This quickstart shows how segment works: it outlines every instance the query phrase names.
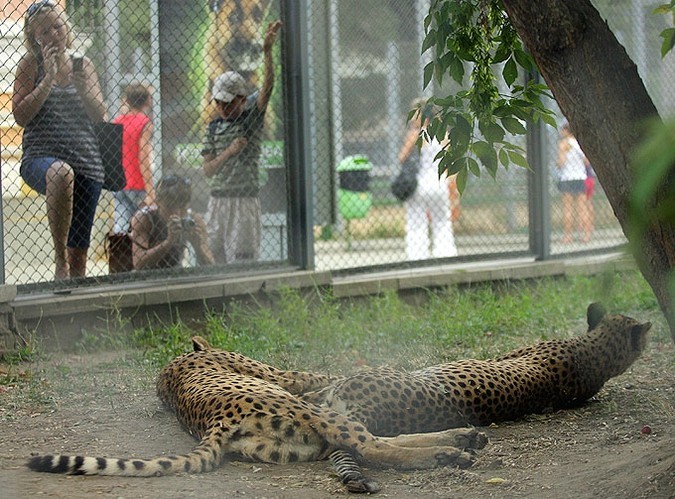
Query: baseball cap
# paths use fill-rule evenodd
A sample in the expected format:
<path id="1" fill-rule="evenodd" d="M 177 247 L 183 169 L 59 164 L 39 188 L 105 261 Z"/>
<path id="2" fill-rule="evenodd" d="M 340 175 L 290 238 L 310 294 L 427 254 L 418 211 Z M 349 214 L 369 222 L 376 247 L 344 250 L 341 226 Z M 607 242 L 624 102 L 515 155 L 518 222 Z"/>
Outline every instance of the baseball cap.
<path id="1" fill-rule="evenodd" d="M 219 75 L 214 81 L 211 93 L 212 93 L 212 98 L 224 102 L 230 102 L 237 96 L 247 96 L 248 94 L 246 82 L 244 78 L 238 73 L 234 71 L 228 71 Z"/>

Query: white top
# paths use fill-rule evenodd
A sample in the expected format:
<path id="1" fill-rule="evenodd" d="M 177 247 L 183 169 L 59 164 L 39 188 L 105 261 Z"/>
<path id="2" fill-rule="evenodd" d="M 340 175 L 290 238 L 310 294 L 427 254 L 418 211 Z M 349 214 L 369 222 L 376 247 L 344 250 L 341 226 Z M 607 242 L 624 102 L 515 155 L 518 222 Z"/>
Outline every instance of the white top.
<path id="1" fill-rule="evenodd" d="M 585 157 L 577 141 L 574 137 L 568 137 L 567 140 L 569 147 L 565 155 L 563 164 L 559 169 L 559 179 L 562 181 L 581 180 L 585 180 L 587 176 L 585 162 Z"/>
<path id="2" fill-rule="evenodd" d="M 447 187 L 445 183 L 446 178 L 445 173 L 439 180 L 438 167 L 439 160 L 435 160 L 436 155 L 442 150 L 442 145 L 436 140 L 432 138 L 432 141 L 423 143 L 420 153 L 420 166 L 418 174 L 418 181 L 422 186 L 422 188 L 436 187 L 440 185 Z"/>

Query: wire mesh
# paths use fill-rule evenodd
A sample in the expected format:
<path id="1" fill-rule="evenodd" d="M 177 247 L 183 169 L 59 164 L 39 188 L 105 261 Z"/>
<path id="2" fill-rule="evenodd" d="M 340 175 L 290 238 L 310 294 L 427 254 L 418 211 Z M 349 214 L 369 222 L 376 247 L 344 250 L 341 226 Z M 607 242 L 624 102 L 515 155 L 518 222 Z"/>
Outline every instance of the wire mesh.
<path id="1" fill-rule="evenodd" d="M 439 179 L 432 158 L 433 144 L 422 148 L 417 190 L 413 198 L 402 203 L 391 194 L 391 181 L 400 169 L 406 135 L 416 124 L 407 120 L 413 99 L 460 90 L 451 86 L 422 89 L 422 73 L 429 55 L 419 54 L 429 0 L 308 0 L 300 5 L 307 48 L 288 43 L 282 32 L 270 46 L 272 91 L 262 99 L 267 74 L 264 42 L 268 25 L 297 12 L 296 4 L 278 0 L 178 2 L 144 0 L 32 2 L 13 0 L 2 7 L 0 49 L 4 62 L 0 79 L 2 146 L 2 279 L 26 292 L 47 287 L 69 275 L 82 284 L 258 271 L 306 265 L 320 270 L 337 270 L 531 253 L 531 186 L 527 169 L 515 168 L 471 180 L 460 198 L 452 179 Z M 596 182 L 593 193 L 584 190 L 571 203 L 559 190 L 556 166 L 560 131 L 549 129 L 544 131 L 543 160 L 548 182 L 550 256 L 614 248 L 625 241 L 601 187 Z M 673 115 L 673 56 L 660 60 L 658 34 L 666 21 L 651 14 L 652 1 L 596 1 L 597 6 L 637 64 L 648 88 L 663 116 Z M 80 161 L 73 156 L 94 139 L 87 124 L 78 124 L 79 136 L 66 126 L 84 115 L 83 121 L 124 121 L 124 157 L 127 191 L 96 193 L 104 173 L 96 152 Z M 50 71 L 44 49 L 24 44 L 24 31 L 29 9 L 38 10 L 35 19 L 51 20 L 30 33 L 32 39 L 59 45 L 66 56 L 58 68 L 46 110 L 20 107 Z M 159 180 L 171 175 L 190 180 L 191 200 L 174 213 L 178 219 L 195 219 L 197 230 L 181 224 L 180 236 L 162 204 Z M 130 236 L 138 250 L 131 262 L 135 270 L 110 274 L 108 234 L 128 231 L 133 217 L 141 220 Z M 308 162 L 304 165 L 289 153 L 288 124 L 299 117 L 308 121 Z M 302 83 L 303 109 L 289 107 L 287 91 L 300 71 L 288 64 L 290 50 L 306 65 L 307 81 Z M 303 168 L 311 182 L 310 199 L 294 199 L 288 185 Z M 71 96 L 73 56 L 84 55 L 85 83 Z M 244 89 L 232 93 L 236 83 L 213 87 L 219 75 L 232 70 L 241 75 Z M 169 239 L 169 252 L 141 267 L 142 256 Z M 299 240 L 294 230 L 300 219 L 310 221 L 312 238 Z M 296 262 L 289 249 L 303 244 L 311 259 Z M 54 164 L 66 164 L 70 173 L 53 184 Z M 55 102 L 63 91 L 76 101 L 73 106 Z M 235 101 L 242 105 L 237 119 L 226 109 Z M 66 34 L 53 27 L 52 4 Z M 90 106 L 101 101 L 106 116 L 96 116 Z M 148 97 L 132 106 L 134 88 Z M 86 216 L 86 196 L 96 209 L 93 218 Z M 71 189 L 84 192 L 69 209 Z M 71 33 L 72 46 L 57 40 Z M 207 162 L 221 156 L 209 172 Z M 72 227 L 81 234 L 63 236 Z M 295 205 L 303 216 L 291 217 Z M 30 159 L 54 157 L 46 163 Z"/>

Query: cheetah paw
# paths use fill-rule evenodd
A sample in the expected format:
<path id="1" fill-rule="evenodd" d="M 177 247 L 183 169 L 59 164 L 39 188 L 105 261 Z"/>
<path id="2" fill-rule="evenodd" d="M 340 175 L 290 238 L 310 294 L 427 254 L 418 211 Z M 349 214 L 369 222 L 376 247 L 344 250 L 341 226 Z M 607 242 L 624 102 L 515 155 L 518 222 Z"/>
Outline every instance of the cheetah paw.
<path id="1" fill-rule="evenodd" d="M 474 453 L 469 451 L 448 452 L 444 451 L 436 454 L 435 456 L 438 466 L 443 466 L 452 465 L 462 469 L 470 467 L 474 464 L 476 457 Z"/>
<path id="2" fill-rule="evenodd" d="M 477 430 L 474 428 L 470 428 L 461 433 L 456 434 L 455 446 L 466 449 L 482 449 L 488 444 L 488 438 L 486 434 Z"/>

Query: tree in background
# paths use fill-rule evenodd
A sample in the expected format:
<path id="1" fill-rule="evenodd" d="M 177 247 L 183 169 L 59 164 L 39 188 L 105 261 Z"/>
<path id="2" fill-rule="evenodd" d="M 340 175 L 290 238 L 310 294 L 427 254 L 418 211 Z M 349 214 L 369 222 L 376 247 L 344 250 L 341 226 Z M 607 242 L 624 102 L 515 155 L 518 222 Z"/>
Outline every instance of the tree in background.
<path id="1" fill-rule="evenodd" d="M 661 207 L 672 206 L 675 172 L 671 163 L 666 174 L 656 175 L 651 162 L 633 162 L 634 155 L 649 136 L 649 124 L 661 121 L 655 106 L 638 74 L 637 68 L 590 0 L 538 0 L 432 0 L 429 14 L 425 20 L 426 37 L 422 49 L 432 51 L 433 59 L 425 71 L 425 86 L 435 77 L 440 83 L 447 74 L 460 83 L 464 80 L 465 63 L 471 63 L 471 87 L 456 94 L 429 99 L 442 108 L 428 128 L 428 134 L 442 139 L 448 132 L 451 139 L 440 165 L 451 174 L 457 174 L 460 191 L 465 187 L 468 174 L 480 175 L 481 166 L 494 177 L 500 164 L 526 166 L 523 150 L 507 141 L 506 132 L 517 135 L 526 133 L 525 122 L 543 121 L 555 127 L 553 112 L 546 108 L 542 99 L 552 93 L 594 169 L 625 235 L 631 242 L 639 269 L 649 283 L 668 322 L 675 342 L 674 294 L 669 290 L 669 277 L 675 265 L 675 225 L 669 216 L 643 218 L 637 245 L 631 215 L 637 211 L 646 214 L 658 213 Z M 539 71 L 547 85 L 530 80 L 523 84 L 518 83 L 519 67 L 531 73 Z M 631 194 L 641 178 L 652 178 L 649 194 L 631 198 Z M 672 48 L 675 37 L 670 29 L 663 32 L 663 55 Z M 508 95 L 500 94 L 495 77 L 495 67 L 501 67 L 501 77 L 510 91 Z M 674 0 L 657 11 L 672 14 L 675 8 Z M 638 210 L 632 209 L 631 201 L 641 203 Z"/>

